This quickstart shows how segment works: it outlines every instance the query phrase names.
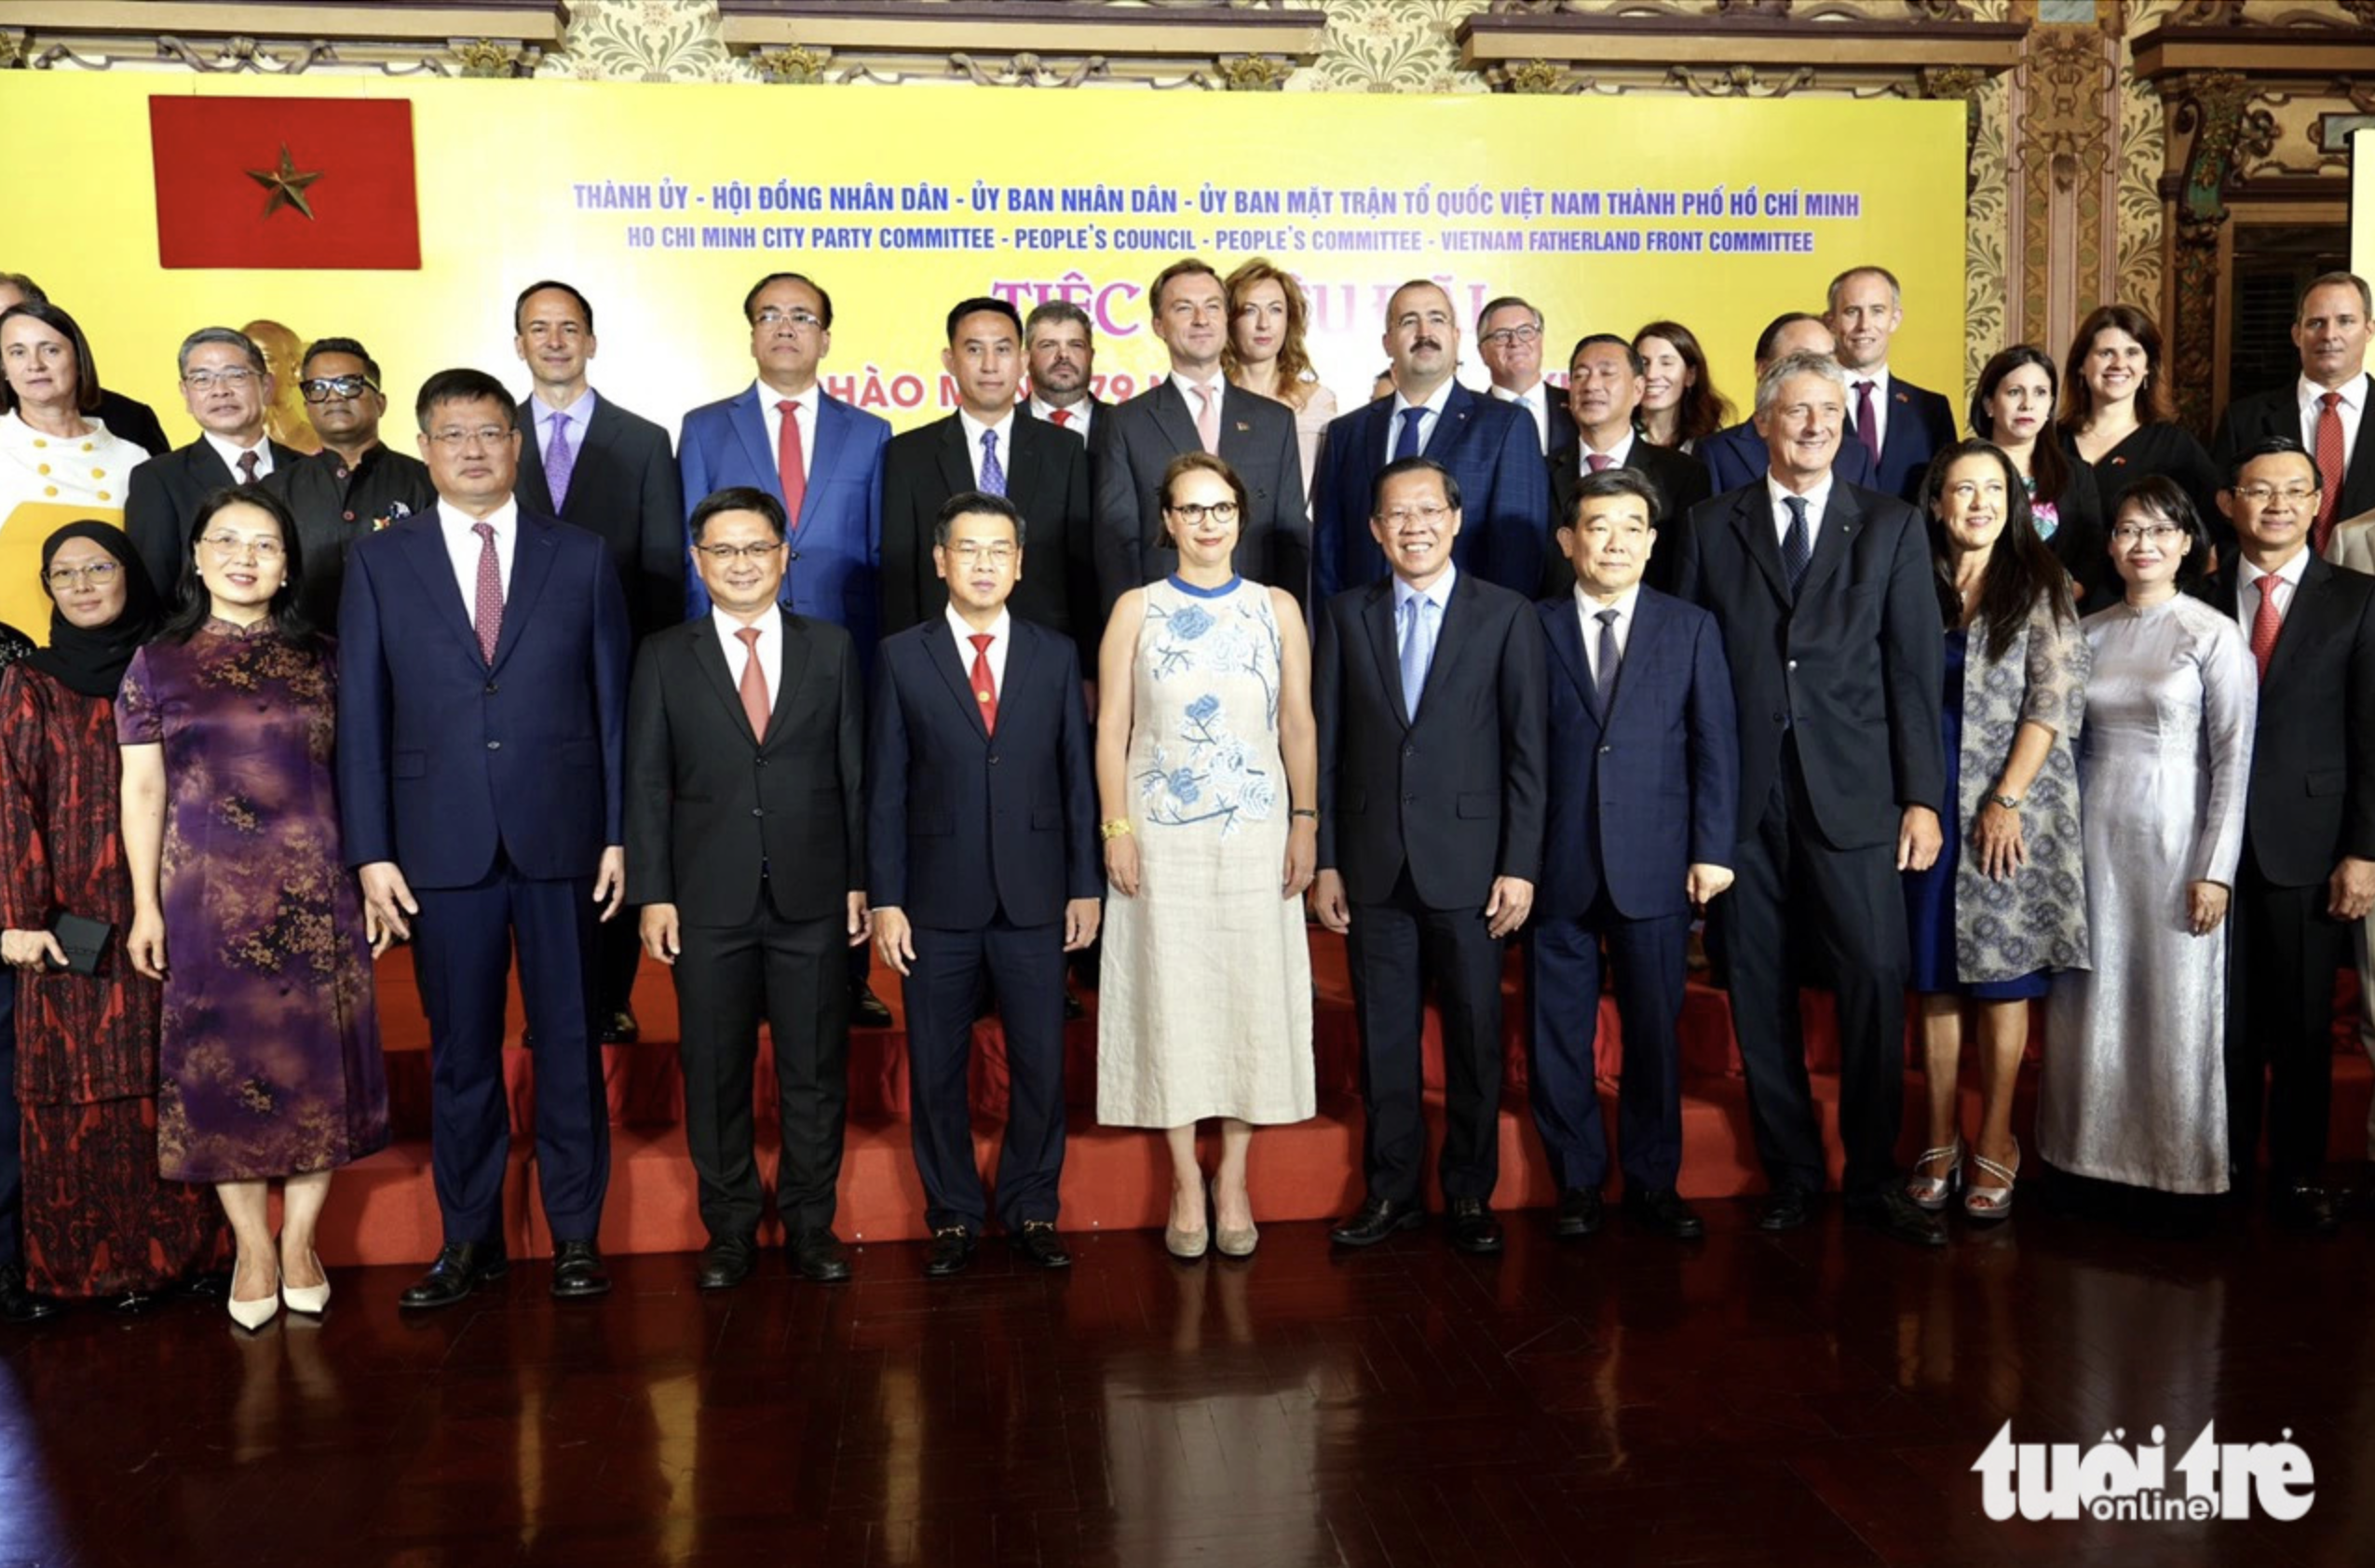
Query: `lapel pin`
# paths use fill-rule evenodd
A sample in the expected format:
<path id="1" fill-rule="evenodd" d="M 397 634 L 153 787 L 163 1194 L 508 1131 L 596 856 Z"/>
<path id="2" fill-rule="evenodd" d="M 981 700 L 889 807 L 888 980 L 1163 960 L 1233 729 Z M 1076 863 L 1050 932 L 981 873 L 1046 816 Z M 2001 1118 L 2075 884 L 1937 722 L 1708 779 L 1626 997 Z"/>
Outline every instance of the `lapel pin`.
<path id="1" fill-rule="evenodd" d="M 1234 422 L 1234 430 L 1241 434 L 1249 432 L 1251 428 L 1250 424 L 1243 422 Z"/>

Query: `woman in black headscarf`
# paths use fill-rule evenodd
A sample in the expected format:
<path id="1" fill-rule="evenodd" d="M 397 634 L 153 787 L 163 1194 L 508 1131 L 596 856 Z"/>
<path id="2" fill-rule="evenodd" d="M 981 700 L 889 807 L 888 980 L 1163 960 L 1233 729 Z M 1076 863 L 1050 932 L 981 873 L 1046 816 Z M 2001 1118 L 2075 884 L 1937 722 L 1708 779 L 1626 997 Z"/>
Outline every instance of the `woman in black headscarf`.
<path id="1" fill-rule="evenodd" d="M 104 521 L 77 521 L 57 530 L 42 547 L 42 586 L 53 605 L 48 644 L 0 675 L 0 956 L 17 974 L 17 1070 L 24 1175 L 22 1277 L 14 1283 L 38 1307 L 41 1296 L 138 1301 L 210 1266 L 219 1250 L 220 1223 L 205 1188 L 163 1181 L 157 1172 L 156 1097 L 161 987 L 135 972 L 122 947 L 133 913 L 129 876 L 120 834 L 119 756 L 113 707 L 125 666 L 158 624 L 160 605 L 124 533 Z M 75 970 L 54 927 L 64 913 L 108 926 L 90 973 Z"/>

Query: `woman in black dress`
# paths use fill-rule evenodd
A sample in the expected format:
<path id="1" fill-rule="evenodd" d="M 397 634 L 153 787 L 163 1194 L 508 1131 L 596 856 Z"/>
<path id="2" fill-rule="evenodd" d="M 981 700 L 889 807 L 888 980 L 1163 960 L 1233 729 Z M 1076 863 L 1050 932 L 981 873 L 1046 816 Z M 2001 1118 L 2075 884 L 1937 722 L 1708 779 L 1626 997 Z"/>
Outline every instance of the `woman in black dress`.
<path id="1" fill-rule="evenodd" d="M 2232 553 L 2232 533 L 2223 533 L 2215 497 L 2223 482 L 2205 449 L 2175 420 L 2175 401 L 2168 385 L 2160 331 L 2147 313 L 2126 304 L 2107 304 L 2091 313 L 2079 326 L 2068 358 L 2058 433 L 2065 453 L 2087 471 L 2107 508 L 2131 486 L 2147 478 L 2165 477 L 2182 488 L 2199 516 L 2211 523 L 2213 542 L 2221 555 Z"/>

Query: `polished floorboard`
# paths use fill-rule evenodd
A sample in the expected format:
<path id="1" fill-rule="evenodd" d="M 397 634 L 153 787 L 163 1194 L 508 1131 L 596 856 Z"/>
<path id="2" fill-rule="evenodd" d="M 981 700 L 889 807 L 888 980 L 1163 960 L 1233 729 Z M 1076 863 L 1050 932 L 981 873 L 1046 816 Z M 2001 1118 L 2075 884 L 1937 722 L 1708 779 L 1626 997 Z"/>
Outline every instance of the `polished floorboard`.
<path id="1" fill-rule="evenodd" d="M 182 1301 L 130 1314 L 92 1307 L 0 1334 L 0 1568 L 717 1564 L 1527 1568 L 1530 1565 L 2288 1565 L 2375 1563 L 2375 1226 L 2318 1242 L 2229 1212 L 2208 1237 L 2164 1240 L 2046 1212 L 2027 1191 L 2011 1224 L 1923 1254 L 1844 1224 L 1832 1208 L 1808 1231 L 1764 1236 L 1743 1203 L 1706 1204 L 1710 1236 L 1685 1247 L 1627 1231 L 1561 1245 L 1520 1214 L 1499 1259 L 1454 1255 L 1432 1229 L 1354 1256 L 1332 1252 L 1319 1223 L 1269 1226 L 1255 1260 L 1174 1264 L 1151 1233 L 1079 1235 L 1068 1274 L 1025 1273 L 995 1241 L 960 1280 L 927 1284 L 916 1244 L 867 1247 L 848 1288 L 807 1286 L 773 1257 L 737 1292 L 698 1293 L 683 1255 L 617 1259 L 618 1292 L 599 1304 L 556 1305 L 539 1263 L 456 1310 L 410 1318 L 392 1304 L 410 1269 L 337 1270 L 331 1315 L 241 1335 L 213 1304 Z M 1991 1523 L 1970 1467 L 2007 1418 L 2018 1441 L 2092 1443 L 2107 1429 L 2168 1428 L 2171 1458 L 2213 1416 L 2225 1441 L 2293 1440 L 2316 1467 L 2316 1502 L 2301 1521 Z"/>

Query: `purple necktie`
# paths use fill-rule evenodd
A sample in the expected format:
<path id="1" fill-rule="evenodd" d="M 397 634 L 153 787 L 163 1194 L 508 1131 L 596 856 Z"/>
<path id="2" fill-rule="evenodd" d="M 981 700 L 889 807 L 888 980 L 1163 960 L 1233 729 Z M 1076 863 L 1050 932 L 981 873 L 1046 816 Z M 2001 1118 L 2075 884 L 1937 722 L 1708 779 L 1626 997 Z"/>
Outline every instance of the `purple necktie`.
<path id="1" fill-rule="evenodd" d="M 1873 400 L 1874 384 L 1866 379 L 1854 384 L 1857 400 L 1855 415 L 1856 436 L 1866 449 L 1877 469 L 1880 455 L 1880 436 L 1875 417 Z"/>
<path id="2" fill-rule="evenodd" d="M 563 509 L 574 466 L 574 452 L 568 440 L 569 414 L 561 412 L 553 414 L 550 439 L 544 458 L 544 466 L 553 509 L 557 514 Z"/>
<path id="3" fill-rule="evenodd" d="M 1003 497 L 1007 492 L 1006 476 L 997 453 L 997 432 L 985 429 L 981 438 L 983 455 L 980 470 L 980 489 L 988 495 Z"/>
<path id="4" fill-rule="evenodd" d="M 1605 471 L 1612 466 L 1612 460 L 1603 453 L 1587 453 L 1586 461 L 1590 471 L 1595 474 Z"/>
<path id="5" fill-rule="evenodd" d="M 493 527 L 482 521 L 473 525 L 473 531 L 482 538 L 482 549 L 477 570 L 474 608 L 474 629 L 485 661 L 492 667 L 499 642 L 504 602 L 499 557 Z"/>

